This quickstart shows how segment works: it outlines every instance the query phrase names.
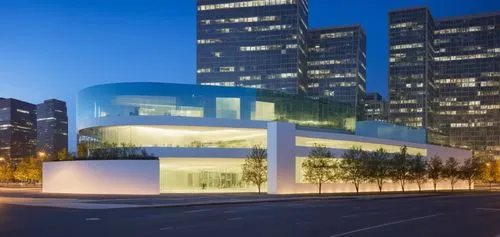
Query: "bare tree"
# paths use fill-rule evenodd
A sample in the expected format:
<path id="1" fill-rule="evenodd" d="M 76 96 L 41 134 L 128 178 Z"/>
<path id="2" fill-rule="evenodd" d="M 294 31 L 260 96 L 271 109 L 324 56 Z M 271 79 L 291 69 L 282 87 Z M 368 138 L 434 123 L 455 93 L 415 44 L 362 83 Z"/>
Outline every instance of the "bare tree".
<path id="1" fill-rule="evenodd" d="M 394 154 L 391 160 L 391 175 L 390 175 L 393 181 L 401 183 L 400 184 L 403 192 L 405 191 L 405 187 L 406 183 L 410 177 L 410 172 L 411 164 L 408 153 L 407 154 L 407 149 L 406 145 L 402 147 L 401 147 L 399 153 Z"/>
<path id="2" fill-rule="evenodd" d="M 366 165 L 368 157 L 368 153 L 364 151 L 359 147 L 352 147 L 344 152 L 343 157 L 340 164 L 340 177 L 343 181 L 348 182 L 354 184 L 357 194 L 359 194 L 359 188 L 361 183 L 367 180 L 367 174 L 365 165 Z"/>
<path id="3" fill-rule="evenodd" d="M 418 185 L 419 191 L 420 193 L 422 184 L 426 182 L 427 180 L 427 171 L 426 167 L 427 167 L 426 161 L 425 161 L 420 153 L 419 152 L 416 156 L 411 159 L 410 178 L 410 180 L 414 182 Z"/>
<path id="4" fill-rule="evenodd" d="M 479 157 L 472 157 L 467 159 L 466 159 L 460 168 L 460 172 L 459 173 L 461 178 L 468 181 L 469 192 L 470 190 L 471 192 L 473 181 L 480 179 L 482 170 L 482 168 L 484 164 L 483 160 Z"/>
<path id="5" fill-rule="evenodd" d="M 319 145 L 315 144 L 313 149 L 310 152 L 307 159 L 306 158 L 302 164 L 302 167 L 304 171 L 304 177 L 307 182 L 313 183 L 318 185 L 318 194 L 322 194 L 322 184 L 326 182 L 334 179 L 334 175 L 336 167 L 337 167 L 333 159 L 333 154 L 323 145 Z"/>
<path id="6" fill-rule="evenodd" d="M 261 185 L 267 181 L 267 153 L 266 149 L 259 147 L 261 146 L 255 145 L 257 146 L 253 146 L 250 152 L 246 157 L 245 162 L 242 166 L 242 175 L 243 181 L 251 183 L 256 185 L 258 189 L 258 193 L 261 193 Z"/>
<path id="7" fill-rule="evenodd" d="M 377 183 L 379 192 L 382 192 L 384 182 L 389 176 L 389 165 L 390 167 L 389 161 L 390 155 L 383 148 L 379 148 L 374 152 L 369 153 L 367 162 L 366 163 L 366 176 L 369 181 Z"/>
<path id="8" fill-rule="evenodd" d="M 437 181 L 438 183 L 442 176 L 442 174 L 443 164 L 441 159 L 439 156 L 435 155 L 429 159 L 427 163 L 427 170 L 428 178 L 432 180 L 434 189 L 434 191 L 436 191 Z"/>
<path id="9" fill-rule="evenodd" d="M 454 186 L 458 180 L 459 176 L 459 164 L 457 160 L 453 157 L 449 157 L 446 161 L 443 168 L 443 174 L 445 178 L 449 179 L 451 186 L 452 191 L 454 190 Z"/>

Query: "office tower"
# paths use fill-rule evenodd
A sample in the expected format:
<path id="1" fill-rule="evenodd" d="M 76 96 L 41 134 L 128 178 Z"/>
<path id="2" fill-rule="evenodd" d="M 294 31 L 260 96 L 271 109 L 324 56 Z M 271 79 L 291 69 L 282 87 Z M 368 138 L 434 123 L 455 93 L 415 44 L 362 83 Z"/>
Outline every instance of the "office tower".
<path id="1" fill-rule="evenodd" d="M 45 156 L 50 157 L 56 156 L 58 152 L 68 148 L 68 120 L 66 102 L 54 99 L 46 100 L 42 103 L 37 105 L 37 151 Z"/>
<path id="2" fill-rule="evenodd" d="M 393 122 L 429 128 L 431 134 L 441 135 L 436 137 L 429 136 L 429 142 L 471 149 L 479 153 L 485 152 L 500 159 L 500 124 L 498 120 L 500 116 L 500 26 L 500 13 L 493 13 L 433 20 L 427 8 L 416 8 L 389 12 L 389 38 L 390 45 L 389 72 L 390 118 Z M 422 101 L 428 104 L 421 109 Z M 410 119 L 422 119 L 421 123 Z"/>
<path id="3" fill-rule="evenodd" d="M 382 121 L 387 122 L 388 118 L 388 104 L 379 93 L 373 92 L 368 92 L 370 93 L 366 93 L 366 95 L 364 99 L 364 104 L 366 121 L 367 120 Z"/>
<path id="4" fill-rule="evenodd" d="M 306 76 L 306 39 L 308 20 L 308 0 L 271 0 L 249 1 L 221 0 L 197 0 L 197 83 L 202 85 L 239 86 L 277 90 L 293 94 L 305 93 Z"/>
<path id="5" fill-rule="evenodd" d="M 440 19 L 436 21 L 436 27 L 434 33 L 434 45 L 435 51 L 433 68 L 434 72 L 433 79 L 436 86 L 436 123 L 448 136 L 448 143 L 453 146 L 467 148 L 477 151 L 485 151 L 500 158 L 500 30 L 500 12 L 487 14 Z"/>
<path id="6" fill-rule="evenodd" d="M 34 157 L 36 153 L 36 106 L 32 104 L 14 99 L 10 98 L 0 98 L 0 160 L 9 160 L 16 162 L 24 158 Z"/>
<path id="7" fill-rule="evenodd" d="M 432 47 L 433 38 L 434 22 L 427 8 L 413 8 L 404 10 L 392 11 L 389 14 L 389 89 L 390 113 L 389 118 L 392 122 L 408 126 L 419 127 L 423 127 L 433 129 L 432 122 L 433 111 L 431 106 L 433 91 L 432 68 L 433 46 Z"/>
<path id="8" fill-rule="evenodd" d="M 329 97 L 335 100 L 350 103 L 355 106 L 358 120 L 362 120 L 364 116 L 364 105 L 363 100 L 365 95 L 366 81 L 366 36 L 360 25 L 353 26 L 337 27 L 308 30 L 308 76 L 309 80 L 307 86 L 308 94 L 312 96 L 320 96 Z"/>

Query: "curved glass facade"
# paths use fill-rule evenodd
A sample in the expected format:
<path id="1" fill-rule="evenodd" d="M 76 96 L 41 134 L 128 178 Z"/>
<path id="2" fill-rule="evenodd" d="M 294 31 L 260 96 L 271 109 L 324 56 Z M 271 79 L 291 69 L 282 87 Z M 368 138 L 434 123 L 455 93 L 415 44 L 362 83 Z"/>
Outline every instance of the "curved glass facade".
<path id="1" fill-rule="evenodd" d="M 96 118 L 107 117 L 142 116 L 172 116 L 252 120 L 277 121 L 285 121 L 304 126 L 353 131 L 355 126 L 355 116 L 354 109 L 348 104 L 327 99 L 314 99 L 300 95 L 293 95 L 275 91 L 249 88 L 209 86 L 184 84 L 146 83 L 122 83 L 98 85 L 81 90 L 78 97 L 77 120 L 86 120 Z"/>

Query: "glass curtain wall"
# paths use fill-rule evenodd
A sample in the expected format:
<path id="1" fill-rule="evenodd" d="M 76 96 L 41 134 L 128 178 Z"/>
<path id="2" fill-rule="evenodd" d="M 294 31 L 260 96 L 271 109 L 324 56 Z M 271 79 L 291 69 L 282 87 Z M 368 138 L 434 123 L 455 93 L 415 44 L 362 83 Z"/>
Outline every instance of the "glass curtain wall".
<path id="1" fill-rule="evenodd" d="M 244 159 L 230 158 L 160 158 L 160 193 L 167 193 L 216 192 L 257 192 L 257 186 L 243 182 L 242 177 L 242 166 L 244 163 Z M 267 190 L 267 184 L 262 185 L 263 191 Z"/>
<path id="2" fill-rule="evenodd" d="M 82 121 L 101 118 L 112 117 L 145 116 L 169 116 L 253 120 L 276 121 L 289 122 L 305 126 L 354 131 L 355 125 L 355 117 L 354 108 L 349 104 L 335 101 L 326 98 L 316 99 L 299 95 L 293 95 L 275 91 L 247 88 L 157 83 L 119 83 L 100 85 L 87 88 L 79 92 L 77 115 L 78 121 Z"/>
<path id="3" fill-rule="evenodd" d="M 224 128 L 216 127 L 175 126 L 154 126 L 115 126 L 90 128 L 81 130 L 79 134 L 79 143 L 85 143 L 89 149 L 93 149 L 111 146 L 119 146 L 132 144 L 139 147 L 172 147 L 195 148 L 250 148 L 256 144 L 266 148 L 267 142 L 267 134 L 265 129 Z"/>

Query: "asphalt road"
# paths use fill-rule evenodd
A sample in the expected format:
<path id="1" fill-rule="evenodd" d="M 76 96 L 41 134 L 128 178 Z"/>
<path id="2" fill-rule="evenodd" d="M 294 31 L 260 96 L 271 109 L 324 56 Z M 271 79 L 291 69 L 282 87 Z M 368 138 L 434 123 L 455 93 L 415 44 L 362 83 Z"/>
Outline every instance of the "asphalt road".
<path id="1" fill-rule="evenodd" d="M 408 198 L 373 200 L 327 200 L 229 205 L 184 207 L 174 208 L 150 208 L 103 210 L 82 210 L 21 206 L 0 204 L 0 236 L 52 236 L 83 236 L 87 237 L 104 236 L 225 236 L 314 236 L 335 237 L 342 236 L 355 237 L 368 236 L 372 237 L 385 236 L 448 236 L 495 237 L 500 236 L 500 194 L 484 195 L 475 195 Z"/>

